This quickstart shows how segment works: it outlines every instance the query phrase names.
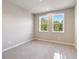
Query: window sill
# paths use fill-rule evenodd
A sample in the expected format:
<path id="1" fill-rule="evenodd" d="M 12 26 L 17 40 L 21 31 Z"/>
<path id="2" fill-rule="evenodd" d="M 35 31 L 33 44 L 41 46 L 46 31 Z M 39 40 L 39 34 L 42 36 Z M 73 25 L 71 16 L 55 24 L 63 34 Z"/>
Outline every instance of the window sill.
<path id="1" fill-rule="evenodd" d="M 49 32 L 47 31 L 38 31 L 41 32 Z"/>
<path id="2" fill-rule="evenodd" d="M 51 32 L 58 33 L 64 33 L 64 31 L 53 31 Z"/>

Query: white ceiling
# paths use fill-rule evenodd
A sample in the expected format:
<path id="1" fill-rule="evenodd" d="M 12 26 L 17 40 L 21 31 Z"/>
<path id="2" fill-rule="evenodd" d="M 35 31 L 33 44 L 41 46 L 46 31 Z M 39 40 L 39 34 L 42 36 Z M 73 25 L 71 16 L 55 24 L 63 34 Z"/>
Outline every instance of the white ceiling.
<path id="1" fill-rule="evenodd" d="M 40 13 L 48 11 L 57 10 L 71 7 L 75 5 L 76 4 L 76 0 L 8 0 L 11 2 L 21 7 L 26 9 L 27 10 L 28 10 L 33 13 Z"/>

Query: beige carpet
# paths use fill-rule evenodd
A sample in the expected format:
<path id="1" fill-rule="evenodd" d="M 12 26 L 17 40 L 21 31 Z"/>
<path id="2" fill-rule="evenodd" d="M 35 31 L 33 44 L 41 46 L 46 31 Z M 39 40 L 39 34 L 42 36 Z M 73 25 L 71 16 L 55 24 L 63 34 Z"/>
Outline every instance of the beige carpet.
<path id="1" fill-rule="evenodd" d="M 13 49 L 7 51 L 3 53 L 2 59 L 76 59 L 76 49 L 74 47 L 70 46 L 63 45 L 52 43 L 45 42 L 39 41 L 35 41 L 37 40 L 33 41 L 32 41 L 23 45 L 17 47 Z"/>

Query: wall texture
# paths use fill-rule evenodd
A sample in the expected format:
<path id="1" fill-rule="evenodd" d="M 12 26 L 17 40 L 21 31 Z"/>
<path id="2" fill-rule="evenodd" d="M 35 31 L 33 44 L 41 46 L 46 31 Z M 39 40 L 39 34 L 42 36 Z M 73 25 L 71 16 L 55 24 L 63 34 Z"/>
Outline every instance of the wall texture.
<path id="1" fill-rule="evenodd" d="M 49 13 L 36 14 L 35 17 L 35 38 L 41 39 L 44 40 L 55 41 L 68 43 L 72 43 L 73 44 L 75 40 L 75 31 L 74 33 L 75 29 L 75 21 L 74 12 L 74 8 L 70 8 L 62 10 L 47 12 Z M 51 27 L 52 23 L 51 18 L 47 21 L 49 21 L 49 25 L 48 29 L 49 27 L 48 31 L 50 32 L 39 32 L 39 16 L 47 14 L 51 14 L 52 12 L 52 14 L 57 13 L 64 13 L 64 33 L 60 33 L 52 32 L 52 25 Z"/>
<path id="2" fill-rule="evenodd" d="M 3 50 L 17 44 L 25 41 L 32 40 L 33 34 L 33 17 L 31 13 L 13 4 L 5 0 L 3 0 L 2 10 L 3 8 L 2 13 L 2 22 L 3 20 L 2 24 L 3 22 L 2 27 L 3 30 L 2 33 L 3 31 L 2 36 L 2 43 L 3 47 L 2 48 Z"/>

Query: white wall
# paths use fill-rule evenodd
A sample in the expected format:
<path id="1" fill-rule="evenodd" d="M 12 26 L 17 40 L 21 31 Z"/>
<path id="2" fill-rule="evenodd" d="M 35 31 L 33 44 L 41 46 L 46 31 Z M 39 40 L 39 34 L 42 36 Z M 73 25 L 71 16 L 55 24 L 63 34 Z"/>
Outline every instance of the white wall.
<path id="1" fill-rule="evenodd" d="M 74 12 L 74 8 L 69 8 L 67 9 L 62 10 L 47 12 L 49 13 L 36 14 L 35 17 L 35 38 L 40 39 L 47 41 L 54 41 L 68 43 L 72 43 L 72 45 L 75 41 L 75 19 Z M 49 27 L 48 31 L 50 32 L 39 32 L 39 16 L 47 14 L 51 14 L 52 12 L 53 14 L 56 13 L 64 13 L 64 19 L 65 17 L 64 22 L 64 33 L 60 33 L 52 32 L 52 23 L 51 19 L 47 20 L 49 21 L 49 25 L 48 29 Z"/>
<path id="2" fill-rule="evenodd" d="M 32 40 L 33 34 L 33 17 L 31 13 L 15 5 L 11 3 L 6 0 L 3 0 L 3 3 L 2 10 L 3 8 L 2 13 L 2 19 L 3 23 L 2 21 L 3 25 L 2 23 L 2 31 L 3 29 L 2 33 L 3 31 L 2 36 L 2 48 L 3 50 L 10 47 L 22 42 L 30 40 Z"/>

